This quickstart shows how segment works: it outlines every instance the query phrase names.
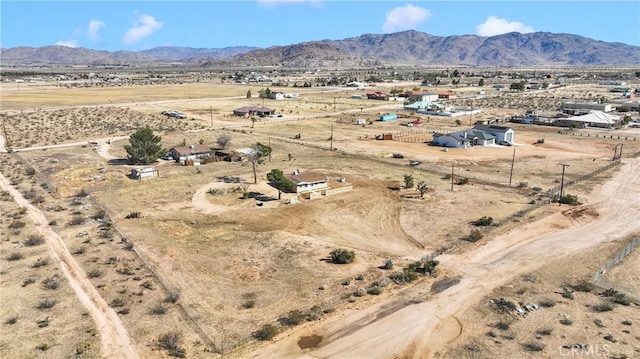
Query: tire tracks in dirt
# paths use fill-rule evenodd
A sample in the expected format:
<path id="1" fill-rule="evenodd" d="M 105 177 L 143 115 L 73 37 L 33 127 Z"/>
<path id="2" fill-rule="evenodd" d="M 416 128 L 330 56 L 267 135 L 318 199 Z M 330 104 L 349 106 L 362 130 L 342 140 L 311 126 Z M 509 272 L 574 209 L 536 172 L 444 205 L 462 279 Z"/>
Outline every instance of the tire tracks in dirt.
<path id="1" fill-rule="evenodd" d="M 137 359 L 138 355 L 125 327 L 118 316 L 99 293 L 89 280 L 85 272 L 72 256 L 61 237 L 49 226 L 46 216 L 38 209 L 27 201 L 10 183 L 6 177 L 0 173 L 0 188 L 9 193 L 17 204 L 27 209 L 27 213 L 37 227 L 37 231 L 45 237 L 52 260 L 58 264 L 80 302 L 88 311 L 95 323 L 101 339 L 103 358 L 125 359 Z"/>

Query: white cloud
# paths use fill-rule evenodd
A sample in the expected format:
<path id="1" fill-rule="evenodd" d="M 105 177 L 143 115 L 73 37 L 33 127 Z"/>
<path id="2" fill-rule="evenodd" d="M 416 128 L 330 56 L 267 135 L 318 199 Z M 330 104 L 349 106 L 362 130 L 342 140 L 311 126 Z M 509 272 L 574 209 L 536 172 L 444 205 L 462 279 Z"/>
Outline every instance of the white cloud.
<path id="1" fill-rule="evenodd" d="M 163 23 L 158 21 L 152 16 L 143 14 L 139 16 L 138 20 L 134 23 L 133 27 L 128 30 L 125 34 L 122 41 L 125 46 L 131 45 L 149 36 L 163 27 Z"/>
<path id="2" fill-rule="evenodd" d="M 481 24 L 476 27 L 476 31 L 477 35 L 482 36 L 491 36 L 503 34 L 511 32 L 528 33 L 536 31 L 532 27 L 525 25 L 520 22 L 511 22 L 505 19 L 499 18 L 494 16 L 490 16 L 485 22 Z"/>
<path id="3" fill-rule="evenodd" d="M 387 13 L 385 22 L 383 26 L 383 32 L 392 32 L 413 29 L 417 25 L 428 20 L 431 17 L 430 10 L 409 4 L 404 6 L 395 8 Z"/>
<path id="4" fill-rule="evenodd" d="M 89 23 L 88 27 L 86 31 L 87 37 L 91 40 L 95 41 L 98 40 L 98 33 L 105 25 L 105 23 L 101 21 L 92 19 Z"/>
<path id="5" fill-rule="evenodd" d="M 55 45 L 69 47 L 74 48 L 78 47 L 77 41 L 75 40 L 62 40 L 56 42 Z"/>

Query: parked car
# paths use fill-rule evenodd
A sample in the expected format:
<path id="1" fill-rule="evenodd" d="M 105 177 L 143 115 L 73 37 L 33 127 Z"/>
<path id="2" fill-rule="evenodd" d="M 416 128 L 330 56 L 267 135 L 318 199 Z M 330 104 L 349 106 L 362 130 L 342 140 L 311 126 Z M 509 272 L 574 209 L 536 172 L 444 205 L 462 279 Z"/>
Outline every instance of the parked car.
<path id="1" fill-rule="evenodd" d="M 499 145 L 506 146 L 510 146 L 513 145 L 509 142 L 505 141 L 501 141 L 500 140 Z"/>
<path id="2" fill-rule="evenodd" d="M 400 153 L 395 153 L 391 156 L 394 158 L 396 158 L 400 159 L 404 158 L 404 155 Z"/>

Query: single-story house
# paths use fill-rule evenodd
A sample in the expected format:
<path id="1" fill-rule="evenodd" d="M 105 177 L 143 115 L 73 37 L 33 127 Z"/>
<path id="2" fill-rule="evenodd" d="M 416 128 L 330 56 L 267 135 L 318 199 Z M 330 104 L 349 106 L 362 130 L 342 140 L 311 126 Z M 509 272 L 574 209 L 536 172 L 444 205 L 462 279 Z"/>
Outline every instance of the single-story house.
<path id="1" fill-rule="evenodd" d="M 430 102 L 435 101 L 439 98 L 437 93 L 433 93 L 422 91 L 409 91 L 404 94 L 408 101 L 411 102 L 421 101 L 424 102 Z"/>
<path id="2" fill-rule="evenodd" d="M 285 178 L 286 177 L 296 185 L 296 193 L 312 192 L 317 190 L 326 189 L 328 186 L 329 177 L 323 174 L 318 172 L 308 171 L 301 173 L 298 169 L 288 174 L 285 174 Z"/>
<path id="3" fill-rule="evenodd" d="M 450 90 L 445 90 L 447 91 L 439 91 L 437 94 L 439 99 L 455 99 L 456 95 L 455 92 L 454 92 Z"/>
<path id="4" fill-rule="evenodd" d="M 176 161 L 179 162 L 189 160 L 207 158 L 212 157 L 215 153 L 215 151 L 211 149 L 211 147 L 207 145 L 195 144 L 197 145 L 185 146 L 181 146 L 172 148 L 169 152 L 170 156 Z"/>
<path id="5" fill-rule="evenodd" d="M 574 123 L 578 127 L 583 127 L 587 126 L 592 127 L 607 128 L 611 128 L 616 126 L 621 121 L 621 116 L 609 114 L 601 111 L 591 111 L 587 114 L 554 121 L 554 124 L 564 126 L 569 126 Z"/>
<path id="6" fill-rule="evenodd" d="M 613 109 L 612 104 L 607 103 L 591 102 L 578 102 L 568 101 L 562 103 L 562 112 L 572 115 L 578 115 L 588 113 L 593 110 L 598 111 L 607 112 L 611 112 Z"/>
<path id="7" fill-rule="evenodd" d="M 436 111 L 441 110 L 445 108 L 445 106 L 441 104 L 432 102 L 430 101 L 415 101 L 415 102 L 408 104 L 404 105 L 404 109 L 409 111 L 428 110 L 432 110 Z"/>
<path id="8" fill-rule="evenodd" d="M 480 131 L 493 135 L 496 143 L 507 142 L 512 145 L 514 141 L 514 130 L 509 127 L 493 125 L 478 124 L 474 126 L 473 130 Z"/>
<path id="9" fill-rule="evenodd" d="M 261 116 L 265 116 L 270 115 L 275 113 L 275 110 L 266 107 L 258 106 L 246 106 L 233 110 L 234 115 L 239 116 L 243 116 L 243 117 L 256 115 Z"/>
<path id="10" fill-rule="evenodd" d="M 270 99 L 281 100 L 285 98 L 285 94 L 283 92 L 279 92 L 273 91 L 269 93 L 268 98 Z"/>
<path id="11" fill-rule="evenodd" d="M 433 139 L 433 143 L 439 146 L 454 148 L 469 148 L 473 146 L 484 146 L 491 145 L 496 143 L 496 137 L 486 132 L 474 130 L 457 131 L 457 132 L 446 134 L 435 133 Z"/>

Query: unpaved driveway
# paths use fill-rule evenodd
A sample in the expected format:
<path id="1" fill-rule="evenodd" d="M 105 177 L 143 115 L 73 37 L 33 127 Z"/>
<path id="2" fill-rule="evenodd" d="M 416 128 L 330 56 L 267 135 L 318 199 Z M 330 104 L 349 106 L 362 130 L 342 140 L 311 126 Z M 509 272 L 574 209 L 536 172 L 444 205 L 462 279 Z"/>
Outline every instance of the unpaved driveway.
<path id="1" fill-rule="evenodd" d="M 135 348 L 128 335 L 127 331 L 117 315 L 109 306 L 88 279 L 86 274 L 70 253 L 64 242 L 56 232 L 50 227 L 44 214 L 25 199 L 22 194 L 12 187 L 6 178 L 0 173 L 0 188 L 9 193 L 20 206 L 27 208 L 29 216 L 37 226 L 36 228 L 46 239 L 52 259 L 58 264 L 81 303 L 87 310 L 94 320 L 101 339 L 103 357 L 116 359 L 127 358 L 138 358 Z"/>
<path id="2" fill-rule="evenodd" d="M 438 258 L 443 266 L 452 272 L 461 274 L 462 279 L 459 284 L 429 298 L 429 285 L 418 286 L 367 308 L 350 312 L 340 313 L 324 321 L 312 323 L 273 343 L 269 343 L 242 357 L 261 358 L 430 358 L 449 341 L 459 335 L 464 325 L 457 319 L 467 310 L 473 307 L 481 298 L 518 275 L 532 271 L 542 266 L 548 261 L 575 254 L 603 243 L 620 239 L 640 228 L 640 159 L 627 160 L 620 171 L 599 190 L 594 192 L 591 202 L 600 215 L 590 221 L 574 222 L 567 228 L 559 230 L 554 228 L 554 222 L 561 220 L 561 213 L 542 219 L 497 238 L 473 251 L 460 255 L 444 255 Z M 323 338 L 316 348 L 301 350 L 296 343 L 305 335 L 317 335 Z"/>

